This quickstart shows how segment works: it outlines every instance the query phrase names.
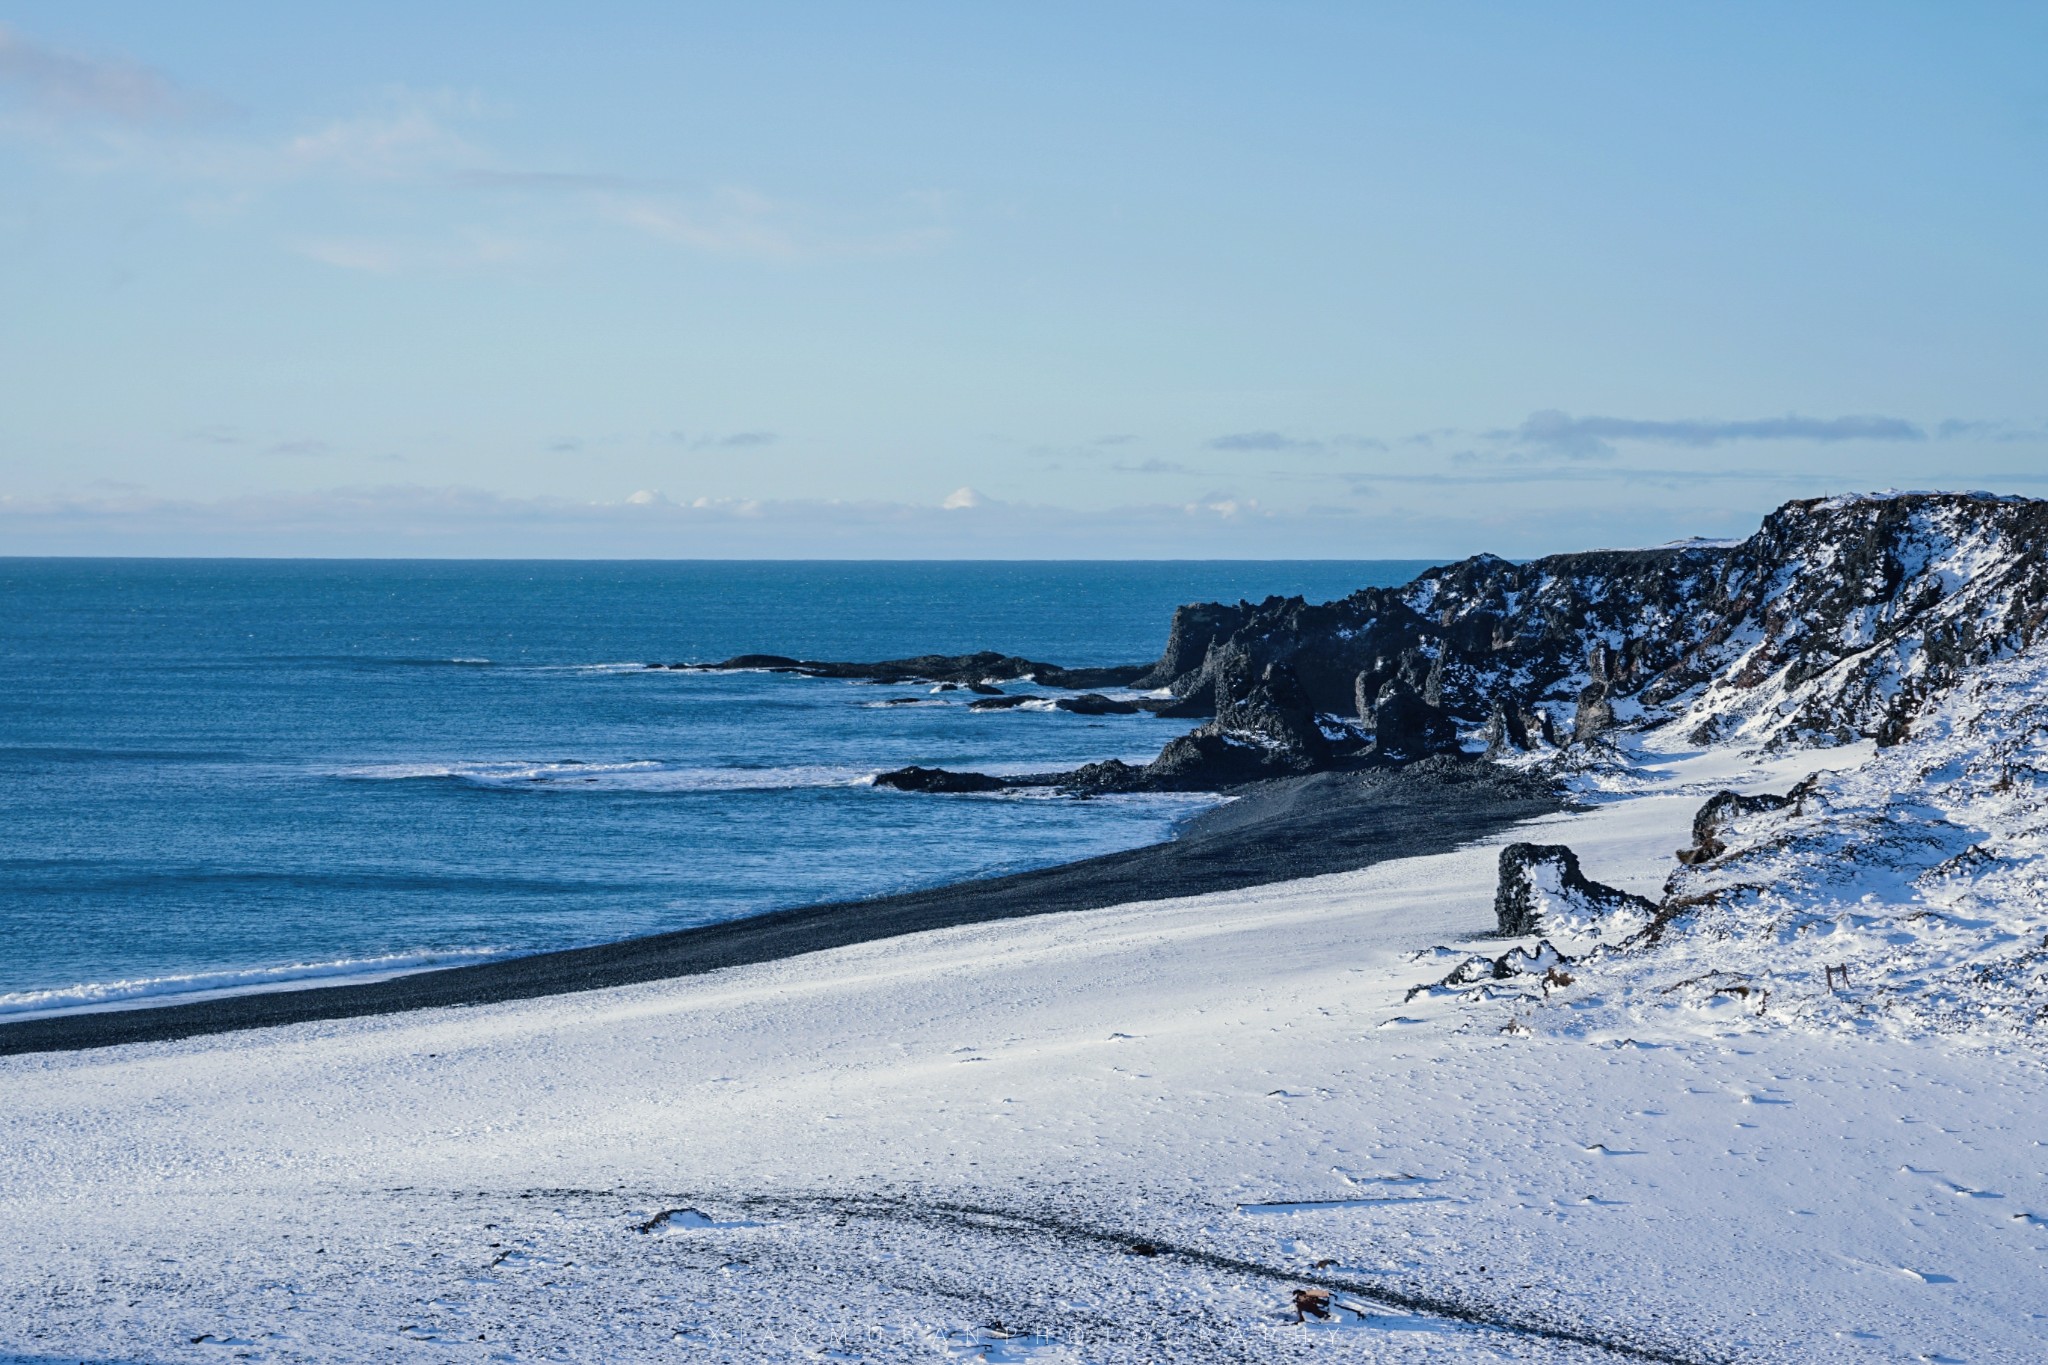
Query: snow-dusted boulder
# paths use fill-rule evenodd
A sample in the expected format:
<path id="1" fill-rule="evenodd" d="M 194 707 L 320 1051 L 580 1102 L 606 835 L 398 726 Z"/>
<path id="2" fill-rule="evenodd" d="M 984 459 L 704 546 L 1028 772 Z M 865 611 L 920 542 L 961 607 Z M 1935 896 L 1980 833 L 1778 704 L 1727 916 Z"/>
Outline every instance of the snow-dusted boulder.
<path id="1" fill-rule="evenodd" d="M 1499 933 L 1503 937 L 1518 937 L 1542 931 L 1593 932 L 1619 913 L 1639 921 L 1656 912 L 1654 901 L 1585 878 L 1575 853 L 1568 846 L 1515 843 L 1502 849 L 1495 906 Z"/>

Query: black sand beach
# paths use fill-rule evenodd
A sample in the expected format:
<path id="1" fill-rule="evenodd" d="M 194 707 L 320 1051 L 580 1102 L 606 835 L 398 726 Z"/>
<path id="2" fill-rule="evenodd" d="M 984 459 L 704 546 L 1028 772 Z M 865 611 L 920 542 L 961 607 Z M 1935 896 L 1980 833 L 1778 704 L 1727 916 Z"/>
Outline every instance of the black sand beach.
<path id="1" fill-rule="evenodd" d="M 358 984 L 241 995 L 165 1006 L 76 1013 L 0 1025 L 0 1055 L 106 1047 L 321 1020 L 518 1000 L 692 975 L 932 929 L 1225 890 L 1361 868 L 1393 858 L 1445 852 L 1521 820 L 1564 808 L 1544 783 L 1485 763 L 1435 759 L 1400 768 L 1378 768 L 1272 780 L 1238 790 L 1238 799 L 1194 818 L 1173 841 L 1045 869 L 867 900 L 801 907 L 658 935 Z"/>

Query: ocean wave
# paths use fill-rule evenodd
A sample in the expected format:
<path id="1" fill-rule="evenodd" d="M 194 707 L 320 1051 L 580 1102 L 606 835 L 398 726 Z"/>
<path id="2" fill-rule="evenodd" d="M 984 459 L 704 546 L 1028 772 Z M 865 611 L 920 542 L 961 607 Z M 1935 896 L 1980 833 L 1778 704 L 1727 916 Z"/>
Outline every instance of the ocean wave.
<path id="1" fill-rule="evenodd" d="M 521 665 L 519 671 L 533 673 L 605 674 L 631 673 L 640 674 L 653 670 L 656 666 L 643 662 L 615 661 L 607 662 L 536 664 Z"/>
<path id="2" fill-rule="evenodd" d="M 371 654 L 302 653 L 252 656 L 256 663 L 323 664 L 355 669 L 466 667 L 487 667 L 495 665 L 495 661 L 488 658 L 468 656 L 445 657 L 431 656 L 390 656 Z"/>
<path id="3" fill-rule="evenodd" d="M 506 956 L 514 950 L 494 947 L 409 952 L 268 967 L 147 977 L 0 994 L 0 1016 L 61 1013 L 80 1010 L 161 1004 L 172 998 L 248 993 L 318 981 L 338 985 Z"/>
<path id="4" fill-rule="evenodd" d="M 585 763 L 579 760 L 393 763 L 358 766 L 339 770 L 333 775 L 359 781 L 397 781 L 444 780 L 487 789 L 544 789 L 660 792 L 768 791 L 860 786 L 870 784 L 878 769 L 820 765 L 776 767 L 719 767 L 685 766 L 652 759 Z"/>
<path id="5" fill-rule="evenodd" d="M 471 896 L 501 893 L 546 895 L 635 892 L 648 887 L 634 882 L 448 871 L 386 871 L 354 866 L 330 870 L 240 866 L 179 865 L 157 862 L 118 864 L 97 858 L 0 859 L 0 873 L 7 874 L 7 890 L 22 895 L 107 895 L 139 891 L 155 893 L 197 889 L 262 894 L 285 892 L 424 893 L 448 892 Z"/>

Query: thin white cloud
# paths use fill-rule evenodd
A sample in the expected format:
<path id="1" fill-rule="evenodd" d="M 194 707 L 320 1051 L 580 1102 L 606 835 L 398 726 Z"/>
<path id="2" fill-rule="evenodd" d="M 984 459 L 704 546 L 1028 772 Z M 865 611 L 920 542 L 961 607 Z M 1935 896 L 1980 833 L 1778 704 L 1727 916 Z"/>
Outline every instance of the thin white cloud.
<path id="1" fill-rule="evenodd" d="M 780 264 L 870 258 L 931 250 L 949 241 L 945 195 L 890 195 L 879 198 L 881 226 L 855 224 L 878 213 L 875 204 L 834 211 L 788 201 L 741 184 L 695 193 L 656 179 L 570 169 L 523 169 L 471 133 L 480 101 L 456 92 L 395 91 L 364 113 L 327 120 L 281 139 L 175 125 L 203 103 L 148 68 L 78 58 L 33 44 L 0 27 L 0 97 L 12 90 L 36 110 L 96 114 L 95 123 L 51 117 L 9 118 L 0 106 L 0 133 L 40 146 L 63 169 L 92 176 L 122 175 L 183 187 L 185 210 L 196 220 L 221 229 L 252 221 L 257 205 L 292 197 L 303 221 L 364 223 L 346 234 L 303 230 L 279 243 L 285 250 L 336 268 L 372 274 L 471 268 L 532 259 L 543 241 L 561 246 L 596 229 L 621 229 L 689 251 Z M 402 191 L 401 207 L 377 200 L 385 225 L 364 221 L 358 187 L 369 184 Z"/>
<path id="2" fill-rule="evenodd" d="M 821 228 L 810 221 L 815 216 L 746 186 L 726 186 L 695 202 L 680 196 L 600 194 L 593 198 L 600 215 L 617 224 L 654 239 L 708 254 L 784 263 L 816 260 L 906 254 L 935 248 L 950 239 L 949 229 L 935 223 L 871 233 L 848 232 Z"/>
<path id="3" fill-rule="evenodd" d="M 1936 435 L 1942 439 L 1972 439 L 2003 443 L 2048 443 L 2048 425 L 2029 426 L 2003 420 L 1959 419 L 1951 418 L 1937 424 Z"/>
<path id="4" fill-rule="evenodd" d="M 1771 418 L 1737 420 L 1705 419 L 1649 420 L 1600 416 L 1575 417 L 1558 409 L 1534 413 L 1515 429 L 1487 433 L 1488 437 L 1573 458 L 1602 457 L 1613 454 L 1613 441 L 1704 448 L 1740 441 L 1789 441 L 1829 443 L 1852 441 L 1920 441 L 1926 439 L 1926 431 L 1901 418 L 1872 415 L 1814 418 L 1793 415 Z"/>
<path id="5" fill-rule="evenodd" d="M 1233 433 L 1217 436 L 1206 443 L 1210 449 L 1229 452 L 1314 452 L 1324 449 L 1320 440 L 1293 437 L 1271 429 Z"/>
<path id="6" fill-rule="evenodd" d="M 1375 438 L 1352 435 L 1338 435 L 1325 438 L 1294 436 L 1274 430 L 1256 430 L 1231 433 L 1213 438 L 1206 443 L 1209 449 L 1227 452 L 1250 452 L 1316 454 L 1332 450 L 1369 451 L 1383 451 L 1388 448 L 1385 442 Z"/>
<path id="7" fill-rule="evenodd" d="M 318 239 L 299 242 L 295 250 L 305 258 L 340 269 L 363 273 L 384 275 L 393 273 L 398 267 L 398 255 L 391 246 L 370 241 L 341 239 Z"/>
<path id="8" fill-rule="evenodd" d="M 283 163 L 291 172 L 303 174 L 340 174 L 373 179 L 403 179 L 447 172 L 450 167 L 480 158 L 480 151 L 446 124 L 433 105 L 447 105 L 447 97 L 425 101 L 408 95 L 387 111 L 332 122 L 288 139 L 282 150 Z"/>
<path id="9" fill-rule="evenodd" d="M 1271 507 L 1251 498 L 1218 491 L 1186 503 L 1142 503 L 1088 510 L 981 499 L 971 513 L 932 502 L 750 499 L 674 496 L 649 487 L 602 502 L 514 497 L 475 488 L 386 485 L 255 495 L 210 501 L 158 497 L 137 489 L 103 488 L 90 496 L 32 499 L 0 495 L 0 534 L 18 554 L 88 554 L 589 557 L 1099 558 L 1106 552 L 1136 558 L 1234 557 L 1353 557 L 1366 545 L 1375 556 L 1462 555 L 1485 549 L 1516 556 L 1598 544 L 1643 544 L 1690 534 L 1745 534 L 1772 504 L 1789 496 L 1851 491 L 1817 476 L 1792 487 L 1659 481 L 1649 470 L 1641 487 L 1666 491 L 1615 506 L 1584 503 L 1571 480 L 1555 481 L 1547 501 L 1572 510 L 1571 518 L 1529 516 L 1530 496 L 1518 491 L 1508 498 L 1409 499 L 1397 479 L 1355 508 L 1322 501 L 1300 508 Z"/>
<path id="10" fill-rule="evenodd" d="M 691 450 L 723 449 L 728 450 L 757 449 L 776 444 L 781 440 L 780 434 L 770 430 L 755 429 L 724 433 L 692 433 L 678 430 L 668 433 L 668 439 Z"/>
<path id="11" fill-rule="evenodd" d="M 6 25 L 0 25 L 0 89 L 10 90 L 43 112 L 60 117 L 105 119 L 138 124 L 182 121 L 217 107 L 214 102 L 185 89 L 159 70 L 131 62 L 88 57 L 37 44 Z"/>

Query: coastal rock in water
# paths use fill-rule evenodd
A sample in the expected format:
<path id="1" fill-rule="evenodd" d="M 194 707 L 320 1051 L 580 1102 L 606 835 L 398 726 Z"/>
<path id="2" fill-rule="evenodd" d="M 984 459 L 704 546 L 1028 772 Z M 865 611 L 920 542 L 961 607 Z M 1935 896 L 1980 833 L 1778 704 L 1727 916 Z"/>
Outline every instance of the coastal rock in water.
<path id="1" fill-rule="evenodd" d="M 1062 697 L 1055 700 L 1054 705 L 1057 709 L 1083 715 L 1123 715 L 1140 713 L 1141 708 L 1132 702 L 1113 699 L 1097 693 L 1088 693 L 1073 697 Z"/>
<path id="2" fill-rule="evenodd" d="M 1060 791 L 1070 795 L 1085 796 L 1133 792 L 1147 789 L 1147 770 L 1114 759 L 1089 764 L 1058 776 L 1054 781 Z"/>
<path id="3" fill-rule="evenodd" d="M 974 711 L 992 711 L 1013 709 L 1024 705 L 1034 699 L 1028 696 L 1012 695 L 982 696 L 969 703 L 968 709 Z"/>
<path id="4" fill-rule="evenodd" d="M 1494 755 L 1556 744 L 1567 716 L 1573 743 L 1607 739 L 1617 730 L 1668 725 L 1705 743 L 1838 744 L 1864 738 L 1894 745 L 1964 678 L 2048 638 L 2048 502 L 1983 494 L 1883 494 L 1785 503 L 1747 540 L 1556 555 L 1519 564 L 1488 554 L 1430 570 L 1400 588 L 1368 588 L 1324 605 L 1293 598 L 1180 607 L 1159 661 L 1121 668 L 1071 669 L 992 651 L 848 665 L 747 654 L 721 664 L 877 682 L 952 684 L 983 691 L 999 680 L 1022 679 L 1077 693 L 1064 708 L 1098 715 L 1129 708 L 1210 721 L 1166 746 L 1144 779 L 1160 789 L 1202 788 L 1345 765 L 1363 746 L 1348 717 L 1373 734 L 1364 761 L 1381 767 L 1461 752 L 1461 736 L 1476 735 Z M 1046 704 L 1032 697 L 978 696 L 975 709 Z M 1112 704 L 1101 692 L 1127 686 L 1168 692 Z"/>
<path id="5" fill-rule="evenodd" d="M 1578 927 L 1621 910 L 1653 915 L 1657 904 L 1645 898 L 1585 878 L 1575 853 L 1566 845 L 1542 845 L 1522 842 L 1509 845 L 1500 854 L 1496 901 L 1497 931 L 1501 937 L 1521 937 L 1550 927 Z"/>
<path id="6" fill-rule="evenodd" d="M 872 780 L 875 786 L 911 792 L 942 793 L 975 793 L 1004 790 L 1009 784 L 1002 779 L 975 772 L 955 772 L 943 769 L 912 766 L 879 774 Z"/>
<path id="7" fill-rule="evenodd" d="M 951 682 L 978 692 L 998 681 L 1032 680 L 1049 687 L 1084 690 L 1126 686 L 1153 667 L 1144 664 L 1093 668 L 1068 668 L 989 650 L 965 655 L 928 655 L 869 663 L 802 660 L 767 654 L 740 655 L 717 664 L 694 666 L 708 671 L 763 669 L 814 676 L 890 684 Z"/>
<path id="8" fill-rule="evenodd" d="M 1198 790 L 1317 770 L 1332 758 L 1332 748 L 1291 669 L 1270 664 L 1257 680 L 1237 691 L 1231 685 L 1243 675 L 1233 667 L 1218 676 L 1216 715 L 1209 723 L 1171 742 L 1144 771 L 1148 782 L 1158 789 Z"/>

